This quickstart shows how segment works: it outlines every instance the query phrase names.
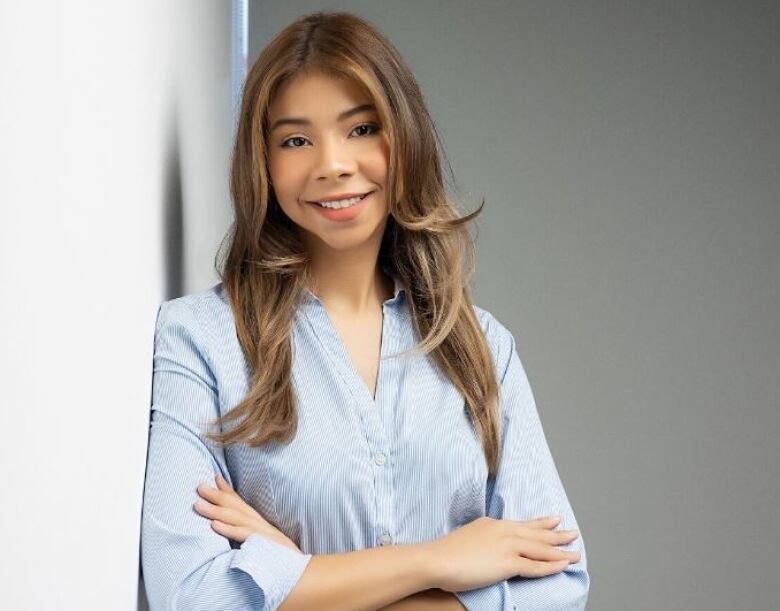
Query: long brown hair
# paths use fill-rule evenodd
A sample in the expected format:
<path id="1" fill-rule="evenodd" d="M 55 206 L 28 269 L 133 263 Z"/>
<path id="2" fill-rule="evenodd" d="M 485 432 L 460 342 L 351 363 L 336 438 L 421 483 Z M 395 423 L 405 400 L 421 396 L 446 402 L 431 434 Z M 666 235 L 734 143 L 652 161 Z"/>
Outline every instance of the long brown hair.
<path id="1" fill-rule="evenodd" d="M 441 144 L 416 80 L 397 50 L 375 26 L 352 13 L 322 11 L 303 16 L 281 31 L 264 49 L 247 74 L 232 157 L 230 187 L 235 219 L 227 236 L 227 255 L 215 264 L 233 309 L 238 338 L 253 374 L 247 397 L 213 424 L 241 421 L 230 430 L 207 435 L 219 444 L 244 443 L 256 447 L 270 440 L 286 442 L 293 438 L 297 429 L 296 400 L 291 380 L 292 349 L 290 337 L 294 311 L 311 280 L 309 258 L 295 224 L 282 212 L 268 179 L 267 150 L 268 108 L 281 83 L 304 72 L 315 71 L 356 82 L 375 103 L 390 150 L 388 177 L 390 212 L 377 261 L 403 283 L 415 329 L 421 340 L 414 349 L 429 355 L 464 396 L 483 447 L 490 474 L 497 471 L 500 430 L 497 409 L 498 384 L 490 351 L 470 298 L 468 284 L 474 270 L 474 243 L 466 225 L 482 211 L 484 200 L 476 211 L 461 217 L 446 194 L 439 159 Z"/>

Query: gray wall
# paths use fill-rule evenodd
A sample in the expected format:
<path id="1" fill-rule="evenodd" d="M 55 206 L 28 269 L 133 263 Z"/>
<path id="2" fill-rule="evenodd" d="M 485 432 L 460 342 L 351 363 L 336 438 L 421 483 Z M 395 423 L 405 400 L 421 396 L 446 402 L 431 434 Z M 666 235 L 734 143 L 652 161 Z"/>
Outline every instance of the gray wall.
<path id="1" fill-rule="evenodd" d="M 418 77 L 456 175 L 464 208 L 472 209 L 484 195 L 488 202 L 479 223 L 475 301 L 501 319 L 514 333 L 535 394 L 546 433 L 586 542 L 592 581 L 589 610 L 772 609 L 777 601 L 777 508 L 780 498 L 780 183 L 776 162 L 780 156 L 780 33 L 777 3 L 673 2 L 475 2 L 395 0 L 391 2 L 255 2 L 250 5 L 250 63 L 271 36 L 299 15 L 320 8 L 350 9 L 374 21 L 394 41 Z"/>

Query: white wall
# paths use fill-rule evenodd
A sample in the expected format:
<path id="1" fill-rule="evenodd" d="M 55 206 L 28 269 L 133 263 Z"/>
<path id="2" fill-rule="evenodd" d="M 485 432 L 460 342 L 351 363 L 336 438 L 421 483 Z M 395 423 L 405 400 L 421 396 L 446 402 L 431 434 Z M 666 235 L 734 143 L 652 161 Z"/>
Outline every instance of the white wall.
<path id="1" fill-rule="evenodd" d="M 148 429 L 153 328 L 157 305 L 165 299 L 215 283 L 213 254 L 228 224 L 227 161 L 231 135 L 230 2 L 81 1 L 24 3 L 0 1 L 0 380 L 3 389 L 0 452 L 3 480 L 0 498 L 0 609 L 137 609 L 140 517 Z"/>

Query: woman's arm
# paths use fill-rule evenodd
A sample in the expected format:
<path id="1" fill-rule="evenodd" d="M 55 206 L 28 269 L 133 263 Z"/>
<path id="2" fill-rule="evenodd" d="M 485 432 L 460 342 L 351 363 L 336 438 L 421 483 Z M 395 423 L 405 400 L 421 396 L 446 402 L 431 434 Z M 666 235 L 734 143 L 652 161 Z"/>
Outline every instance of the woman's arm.
<path id="1" fill-rule="evenodd" d="M 377 611 L 463 611 L 465 608 L 454 594 L 440 589 L 429 589 L 415 594 L 382 608 Z"/>
<path id="2" fill-rule="evenodd" d="M 577 529 L 580 536 L 561 547 L 565 551 L 579 553 L 581 559 L 568 565 L 563 571 L 537 579 L 508 579 L 487 587 L 456 593 L 467 611 L 556 608 L 565 611 L 582 611 L 586 606 L 590 584 L 584 540 L 558 472 L 540 420 L 534 397 L 511 332 L 491 314 L 487 313 L 487 332 L 492 344 L 497 347 L 496 364 L 500 382 L 500 412 L 502 419 L 502 439 L 499 468 L 495 479 L 487 483 L 486 515 L 496 519 L 509 520 L 529 520 L 544 515 L 561 516 L 560 527 L 564 530 Z"/>
<path id="3" fill-rule="evenodd" d="M 389 605 L 432 587 L 434 578 L 430 570 L 433 549 L 427 543 L 407 545 L 397 545 L 359 550 L 351 552 L 313 556 L 297 584 L 279 608 L 280 611 L 302 611 L 316 608 L 321 611 L 361 611 L 367 609 L 382 609 Z M 398 611 L 415 609 L 408 600 L 405 606 L 397 607 Z"/>
<path id="4" fill-rule="evenodd" d="M 219 405 L 207 338 L 199 323 L 199 304 L 183 297 L 161 304 L 155 329 L 151 418 L 141 525 L 141 559 L 144 582 L 150 609 L 154 611 L 210 611 L 217 608 L 235 611 L 274 611 L 292 589 L 311 557 L 271 540 L 259 536 L 251 538 L 237 550 L 191 507 L 198 499 L 196 491 L 199 484 L 213 480 L 216 473 L 229 477 L 224 451 L 203 436 L 203 427 L 219 416 Z"/>
<path id="5" fill-rule="evenodd" d="M 332 609 L 342 611 L 370 609 L 384 609 L 395 611 L 406 611 L 448 608 L 428 606 L 432 600 L 442 598 L 432 594 L 433 577 L 428 568 L 432 565 L 433 549 L 430 545 L 418 544 L 364 550 L 353 552 L 313 556 L 295 587 L 278 608 L 282 611 L 316 608 L 325 611 Z M 198 486 L 198 493 L 204 498 L 193 505 L 196 511 L 211 522 L 212 528 L 224 536 L 243 545 L 265 539 L 275 542 L 301 554 L 296 544 L 266 520 L 239 495 L 225 479 L 217 476 L 215 488 L 205 485 Z"/>

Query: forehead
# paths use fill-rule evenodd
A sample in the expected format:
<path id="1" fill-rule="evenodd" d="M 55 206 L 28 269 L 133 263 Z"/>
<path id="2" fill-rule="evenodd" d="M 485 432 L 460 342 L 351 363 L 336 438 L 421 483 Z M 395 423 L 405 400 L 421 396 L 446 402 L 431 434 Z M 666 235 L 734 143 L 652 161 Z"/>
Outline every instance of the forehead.
<path id="1" fill-rule="evenodd" d="M 326 120 L 333 119 L 341 111 L 359 104 L 372 102 L 360 84 L 351 80 L 317 72 L 299 74 L 282 84 L 270 102 L 268 115 L 272 119 L 281 116 L 304 116 Z"/>

